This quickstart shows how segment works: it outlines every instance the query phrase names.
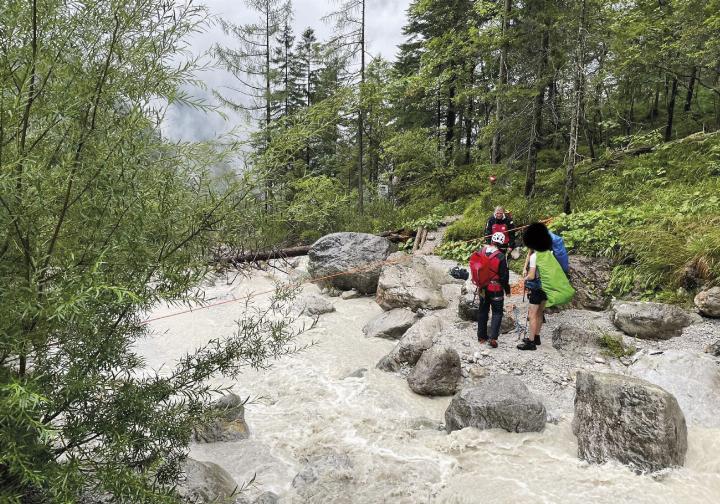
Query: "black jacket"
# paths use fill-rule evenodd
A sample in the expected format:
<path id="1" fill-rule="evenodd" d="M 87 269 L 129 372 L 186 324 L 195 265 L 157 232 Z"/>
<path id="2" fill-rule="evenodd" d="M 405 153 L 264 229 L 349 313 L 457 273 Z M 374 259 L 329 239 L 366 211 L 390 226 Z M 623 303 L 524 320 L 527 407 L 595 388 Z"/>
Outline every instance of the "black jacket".
<path id="1" fill-rule="evenodd" d="M 504 224 L 507 226 L 509 238 L 509 242 L 501 247 L 502 249 L 511 248 L 516 248 L 515 245 L 516 241 L 515 224 L 512 218 L 506 214 L 504 219 L 496 219 L 494 215 L 491 216 L 486 225 L 484 236 L 487 236 L 486 243 L 490 244 L 491 240 L 492 228 L 494 224 Z"/>

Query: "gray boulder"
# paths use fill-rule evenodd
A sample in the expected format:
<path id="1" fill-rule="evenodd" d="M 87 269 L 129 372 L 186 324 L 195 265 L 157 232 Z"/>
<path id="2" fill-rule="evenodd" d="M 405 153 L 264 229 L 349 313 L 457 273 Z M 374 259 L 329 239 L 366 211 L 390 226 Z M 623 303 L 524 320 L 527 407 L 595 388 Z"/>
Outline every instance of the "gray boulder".
<path id="1" fill-rule="evenodd" d="M 233 496 L 238 489 L 238 485 L 227 471 L 215 463 L 198 461 L 187 457 L 183 469 L 184 476 L 177 489 L 180 496 L 187 502 L 202 503 L 208 503 L 226 500 Z"/>
<path id="2" fill-rule="evenodd" d="M 700 313 L 705 316 L 717 318 L 720 317 L 720 287 L 713 287 L 711 289 L 699 292 L 694 298 L 694 302 Z"/>
<path id="3" fill-rule="evenodd" d="M 326 298 L 320 295 L 310 293 L 312 294 L 304 294 L 301 298 L 299 302 L 301 309 L 301 313 L 303 313 L 311 316 L 315 316 L 335 311 L 334 305 Z"/>
<path id="4" fill-rule="evenodd" d="M 377 295 L 377 302 L 385 310 L 404 307 L 414 310 L 421 309 L 428 309 L 433 310 L 447 307 L 449 303 L 443 295 L 442 286 L 448 284 L 463 282 L 448 275 L 448 269 L 456 263 L 441 260 L 432 256 L 411 256 L 408 260 L 403 262 L 384 266 L 378 282 Z M 389 259 L 393 259 L 400 256 L 393 256 Z"/>
<path id="5" fill-rule="evenodd" d="M 676 306 L 651 302 L 618 302 L 613 304 L 612 320 L 616 327 L 628 335 L 644 339 L 663 340 L 681 335 L 683 329 L 692 323 L 692 319 L 688 313 Z"/>
<path id="6" fill-rule="evenodd" d="M 377 337 L 396 340 L 401 338 L 410 327 L 414 324 L 417 319 L 416 315 L 408 309 L 402 308 L 398 308 L 383 313 L 372 319 L 363 327 L 363 333 L 368 337 Z"/>
<path id="7" fill-rule="evenodd" d="M 213 408 L 218 415 L 216 419 L 208 424 L 198 426 L 194 429 L 193 436 L 193 441 L 201 443 L 210 443 L 224 441 L 231 441 L 248 438 L 250 433 L 248 426 L 244 418 L 244 401 L 234 393 L 230 393 L 223 396 L 213 404 Z"/>
<path id="8" fill-rule="evenodd" d="M 608 347 L 601 345 L 601 334 L 597 331 L 592 331 L 581 327 L 566 323 L 561 323 L 553 330 L 552 337 L 552 346 L 560 352 L 568 354 L 594 354 L 608 351 Z M 605 332 L 602 336 L 616 343 L 616 348 L 622 349 L 626 349 L 623 339 L 622 334 Z"/>
<path id="9" fill-rule="evenodd" d="M 707 346 L 704 351 L 709 354 L 715 357 L 720 357 L 720 340 L 714 343 Z"/>
<path id="10" fill-rule="evenodd" d="M 611 297 L 604 292 L 609 283 L 613 267 L 610 261 L 600 258 L 572 255 L 569 259 L 570 271 L 569 275 L 571 283 L 576 290 L 571 306 L 576 308 L 600 311 L 605 309 L 609 304 Z"/>
<path id="11" fill-rule="evenodd" d="M 417 394 L 429 396 L 440 396 L 453 395 L 461 378 L 461 363 L 459 355 L 456 350 L 445 346 L 437 345 L 423 352 L 416 365 L 407 378 L 409 387 Z"/>
<path id="12" fill-rule="evenodd" d="M 403 365 L 414 366 L 418 361 L 422 353 L 432 346 L 435 338 L 442 330 L 444 325 L 442 320 L 439 316 L 431 315 L 422 318 L 411 327 L 403 336 L 393 350 L 378 363 L 377 367 L 382 370 L 387 371 L 397 371 Z"/>
<path id="13" fill-rule="evenodd" d="M 591 463 L 604 463 L 612 459 L 627 465 L 640 472 L 655 471 L 684 464 L 687 447 L 687 429 L 683 413 L 674 397 L 662 388 L 640 379 L 620 375 L 591 372 L 580 370 L 576 376 L 575 414 L 572 426 L 578 441 L 578 456 Z"/>
<path id="14" fill-rule="evenodd" d="M 673 350 L 669 350 L 659 354 L 644 354 L 628 368 L 628 372 L 634 376 L 645 380 L 666 390 L 676 398 L 689 424 L 710 428 L 720 427 L 720 370 L 714 358 L 706 355 Z"/>
<path id="15" fill-rule="evenodd" d="M 340 273 L 344 274 L 327 279 L 322 282 L 343 290 L 355 289 L 362 294 L 370 294 L 376 291 L 382 264 L 395 248 L 391 242 L 384 238 L 369 234 L 344 232 L 327 235 L 321 238 L 313 244 L 308 254 L 309 258 L 308 271 L 313 278 L 324 277 Z"/>
<path id="16" fill-rule="evenodd" d="M 463 388 L 452 400 L 445 413 L 446 430 L 449 432 L 467 427 L 474 427 L 480 429 L 500 428 L 510 432 L 538 432 L 543 430 L 546 420 L 546 409 L 540 400 L 528 390 L 526 386 L 517 378 L 509 375 L 498 375 L 486 378 L 479 384 Z"/>

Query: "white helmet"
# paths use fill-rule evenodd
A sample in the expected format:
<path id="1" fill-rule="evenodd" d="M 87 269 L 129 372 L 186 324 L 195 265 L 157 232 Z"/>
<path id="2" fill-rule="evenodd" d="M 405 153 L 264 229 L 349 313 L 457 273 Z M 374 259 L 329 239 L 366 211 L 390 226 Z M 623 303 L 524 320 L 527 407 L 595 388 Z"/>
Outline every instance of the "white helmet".
<path id="1" fill-rule="evenodd" d="M 501 232 L 496 232 L 492 234 L 491 238 L 491 242 L 496 243 L 500 245 L 504 245 L 505 243 L 505 234 Z"/>

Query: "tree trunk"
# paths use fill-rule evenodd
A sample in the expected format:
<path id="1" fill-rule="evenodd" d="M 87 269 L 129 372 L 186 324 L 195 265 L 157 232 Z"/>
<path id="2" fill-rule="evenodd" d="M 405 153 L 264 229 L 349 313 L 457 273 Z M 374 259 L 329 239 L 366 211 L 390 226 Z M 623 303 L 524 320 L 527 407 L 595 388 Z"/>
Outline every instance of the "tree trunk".
<path id="1" fill-rule="evenodd" d="M 265 12 L 266 16 L 265 45 L 265 82 L 266 86 L 265 95 L 265 150 L 267 150 L 270 144 L 271 101 L 271 86 L 270 63 L 270 9 L 269 5 Z M 272 188 L 272 178 L 270 174 L 266 174 L 267 179 L 265 183 L 266 188 L 265 201 L 265 211 L 269 213 L 269 207 Z"/>
<path id="2" fill-rule="evenodd" d="M 548 59 L 549 31 L 545 29 L 542 35 L 541 57 L 537 75 L 540 85 L 538 92 L 535 98 L 533 109 L 533 117 L 531 130 L 527 172 L 524 193 L 525 197 L 530 198 L 534 195 L 537 169 L 537 154 L 542 145 L 542 126 L 544 99 L 545 91 L 547 84 L 545 73 L 547 67 Z"/>
<path id="3" fill-rule="evenodd" d="M 568 157 L 566 169 L 565 188 L 563 204 L 564 213 L 571 214 L 571 196 L 575 185 L 574 172 L 577 159 L 578 139 L 578 134 L 581 122 L 584 115 L 584 93 L 585 77 L 584 73 L 585 45 L 585 33 L 586 1 L 582 0 L 580 19 L 578 31 L 575 61 L 575 70 L 573 95 L 573 114 L 571 119 Z"/>
<path id="4" fill-rule="evenodd" d="M 658 116 L 659 102 L 659 97 L 660 91 L 658 86 L 656 85 L 653 102 L 650 113 L 650 120 L 653 125 L 655 120 Z"/>
<path id="5" fill-rule="evenodd" d="M 691 74 L 689 81 L 684 109 L 685 112 L 689 112 L 691 107 L 696 79 L 697 73 L 697 67 L 693 66 Z"/>
<path id="6" fill-rule="evenodd" d="M 498 77 L 498 85 L 496 90 L 495 129 L 493 136 L 491 148 L 491 164 L 495 164 L 499 163 L 501 156 L 501 132 L 500 125 L 503 119 L 502 100 L 501 94 L 507 83 L 507 55 L 508 49 L 506 39 L 512 5 L 511 0 L 504 0 L 502 24 L 502 36 L 503 38 L 501 46 Z"/>
<path id="7" fill-rule="evenodd" d="M 675 104 L 677 92 L 678 82 L 677 77 L 673 77 L 671 86 L 670 95 L 668 100 L 667 109 L 667 122 L 665 130 L 664 139 L 667 143 L 672 137 L 672 131 L 674 114 Z"/>
<path id="8" fill-rule="evenodd" d="M 446 158 L 449 160 L 451 156 L 453 147 L 454 131 L 456 119 L 455 98 L 456 89 L 455 84 L 455 77 L 452 75 L 449 87 L 445 126 L 445 140 Z"/>
<path id="9" fill-rule="evenodd" d="M 470 164 L 471 160 L 472 131 L 473 127 L 474 101 L 472 97 L 469 97 L 468 101 L 467 110 L 465 121 L 465 149 L 464 164 Z M 471 67 L 470 74 L 470 87 L 474 87 L 474 68 Z"/>
<path id="10" fill-rule="evenodd" d="M 363 185 L 364 139 L 364 116 L 363 93 L 365 74 L 365 14 L 366 0 L 362 0 L 361 5 L 360 45 L 361 66 L 360 69 L 360 90 L 359 94 L 360 102 L 358 118 L 358 143 L 359 151 L 358 174 L 358 210 L 361 215 L 364 211 L 363 191 L 364 191 Z"/>

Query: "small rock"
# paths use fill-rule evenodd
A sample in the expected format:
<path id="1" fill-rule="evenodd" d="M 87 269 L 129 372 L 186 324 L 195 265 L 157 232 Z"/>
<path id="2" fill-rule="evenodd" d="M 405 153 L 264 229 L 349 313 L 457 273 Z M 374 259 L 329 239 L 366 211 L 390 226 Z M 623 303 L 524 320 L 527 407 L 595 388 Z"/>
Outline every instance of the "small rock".
<path id="1" fill-rule="evenodd" d="M 463 341 L 462 344 L 464 347 L 469 347 L 470 345 L 470 343 L 466 341 Z"/>
<path id="2" fill-rule="evenodd" d="M 201 425 L 196 427 L 193 432 L 193 441 L 200 443 L 210 443 L 224 441 L 231 441 L 249 438 L 249 429 L 244 417 L 244 401 L 234 393 L 230 393 L 223 396 L 214 403 L 212 408 L 218 415 L 217 419 L 206 425 Z"/>
<path id="3" fill-rule="evenodd" d="M 694 298 L 694 302 L 701 314 L 708 317 L 720 317 L 720 287 L 713 287 L 711 289 L 699 292 Z"/>
<path id="4" fill-rule="evenodd" d="M 347 291 L 345 291 L 340 295 L 341 299 L 346 300 L 355 299 L 361 297 L 361 295 L 357 290 L 353 289 Z"/>
<path id="5" fill-rule="evenodd" d="M 489 350 L 485 350 L 481 352 L 482 356 L 487 357 L 488 357 L 492 354 L 491 353 Z"/>
<path id="6" fill-rule="evenodd" d="M 254 500 L 252 504 L 276 504 L 280 501 L 278 495 L 272 492 L 268 491 L 263 493 Z"/>
<path id="7" fill-rule="evenodd" d="M 322 296 L 315 294 L 307 294 L 302 297 L 300 301 L 301 309 L 301 313 L 304 313 L 313 316 L 329 313 L 335 311 L 335 308 L 331 302 Z"/>
<path id="8" fill-rule="evenodd" d="M 607 362 L 604 358 L 597 356 L 594 358 L 594 362 L 600 364 L 607 364 Z"/>
<path id="9" fill-rule="evenodd" d="M 720 340 L 706 347 L 704 351 L 709 354 L 716 357 L 720 357 Z"/>
<path id="10" fill-rule="evenodd" d="M 368 370 L 367 368 L 359 368 L 359 369 L 351 373 L 346 377 L 349 378 L 361 378 L 365 376 L 367 374 Z"/>
<path id="11" fill-rule="evenodd" d="M 469 373 L 471 377 L 476 378 L 482 378 L 486 376 L 488 371 L 484 368 L 480 366 L 475 366 L 470 368 Z"/>

